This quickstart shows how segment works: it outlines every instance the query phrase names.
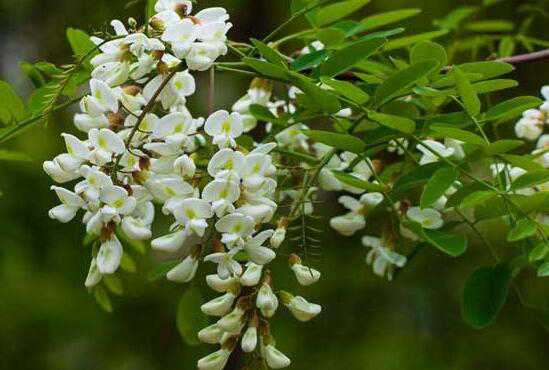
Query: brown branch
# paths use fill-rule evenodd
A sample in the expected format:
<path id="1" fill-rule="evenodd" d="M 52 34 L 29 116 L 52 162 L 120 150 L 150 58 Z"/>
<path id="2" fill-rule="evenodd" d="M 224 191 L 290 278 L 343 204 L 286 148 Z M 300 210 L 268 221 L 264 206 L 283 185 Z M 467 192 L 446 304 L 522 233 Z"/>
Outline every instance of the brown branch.
<path id="1" fill-rule="evenodd" d="M 536 61 L 542 60 L 549 59 L 549 49 L 545 49 L 540 51 L 524 54 L 517 55 L 499 59 L 497 61 L 505 62 L 511 64 L 518 64 Z"/>

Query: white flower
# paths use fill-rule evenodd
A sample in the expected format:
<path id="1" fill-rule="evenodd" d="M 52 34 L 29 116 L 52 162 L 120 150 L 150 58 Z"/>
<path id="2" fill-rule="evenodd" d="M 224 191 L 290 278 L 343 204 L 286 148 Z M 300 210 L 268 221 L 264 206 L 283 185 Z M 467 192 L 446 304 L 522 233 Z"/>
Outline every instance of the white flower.
<path id="1" fill-rule="evenodd" d="M 278 307 L 278 299 L 272 290 L 268 283 L 263 283 L 257 295 L 256 302 L 256 306 L 260 309 L 261 313 L 264 317 L 268 318 L 272 317 L 275 313 Z"/>
<path id="2" fill-rule="evenodd" d="M 133 213 L 129 216 L 124 217 L 122 221 L 122 229 L 127 236 L 135 240 L 143 240 L 150 239 L 152 235 L 151 229 L 151 225 L 154 219 L 155 210 L 152 202 L 146 202 L 137 205 Z"/>
<path id="3" fill-rule="evenodd" d="M 213 324 L 199 331 L 198 336 L 199 340 L 204 343 L 211 344 L 215 344 L 219 343 L 222 337 L 224 332 L 221 330 L 217 324 Z"/>
<path id="4" fill-rule="evenodd" d="M 342 235 L 347 236 L 351 236 L 358 231 L 362 229 L 366 226 L 366 223 L 363 215 L 350 212 L 345 215 L 341 216 L 334 217 L 330 219 L 330 226 Z"/>
<path id="5" fill-rule="evenodd" d="M 250 217 L 238 213 L 234 213 L 225 216 L 218 221 L 215 225 L 217 231 L 223 233 L 221 241 L 228 246 L 231 247 L 235 246 L 240 247 L 244 247 L 244 238 L 252 234 L 254 226 L 254 220 Z"/>
<path id="6" fill-rule="evenodd" d="M 222 149 L 214 154 L 209 163 L 207 169 L 209 174 L 213 177 L 218 178 L 222 178 L 236 181 L 240 181 L 240 173 L 244 165 L 244 155 L 238 151 L 234 151 L 231 149 Z"/>
<path id="7" fill-rule="evenodd" d="M 192 1 L 186 0 L 158 0 L 156 3 L 154 8 L 157 13 L 160 13 L 166 11 L 171 11 L 181 16 L 188 15 L 192 12 Z"/>
<path id="8" fill-rule="evenodd" d="M 416 146 L 418 150 L 424 154 L 420 160 L 420 165 L 423 165 L 439 161 L 439 156 L 445 158 L 454 155 L 455 151 L 453 148 L 448 148 L 441 143 L 433 140 L 425 140 L 421 142 L 423 143 Z M 434 154 L 437 153 L 438 155 Z"/>
<path id="9" fill-rule="evenodd" d="M 271 246 L 276 249 L 277 248 L 283 243 L 286 237 L 286 228 L 280 227 L 275 230 L 275 231 L 271 237 L 270 242 Z"/>
<path id="10" fill-rule="evenodd" d="M 156 250 L 160 250 L 168 252 L 172 252 L 176 251 L 182 247 L 185 243 L 189 237 L 189 233 L 185 230 L 177 231 L 173 233 L 156 238 L 156 239 L 152 240 L 151 244 L 152 248 Z"/>
<path id="11" fill-rule="evenodd" d="M 70 222 L 76 215 L 77 211 L 85 206 L 85 201 L 76 194 L 68 190 L 61 187 L 53 186 L 50 188 L 55 191 L 62 204 L 53 208 L 49 212 L 49 217 L 57 220 L 63 223 Z"/>
<path id="12" fill-rule="evenodd" d="M 176 173 L 185 178 L 191 178 L 195 176 L 196 170 L 196 166 L 194 162 L 188 155 L 185 154 L 175 160 L 173 166 Z"/>
<path id="13" fill-rule="evenodd" d="M 176 57 L 182 59 L 186 57 L 198 36 L 198 27 L 189 19 L 185 19 L 172 23 L 168 25 L 162 36 L 162 40 L 170 44 Z"/>
<path id="14" fill-rule="evenodd" d="M 321 276 L 320 272 L 307 266 L 302 265 L 299 261 L 299 263 L 294 263 L 291 268 L 295 275 L 299 283 L 304 286 L 308 286 L 314 284 L 319 280 Z"/>
<path id="15" fill-rule="evenodd" d="M 239 113 L 235 112 L 229 114 L 229 112 L 221 110 L 214 113 L 207 119 L 204 127 L 205 131 L 208 135 L 213 137 L 213 143 L 221 148 L 232 147 L 236 146 L 235 138 L 239 137 L 243 132 L 244 128 L 242 119 Z"/>
<path id="16" fill-rule="evenodd" d="M 101 280 L 102 279 L 102 275 L 99 271 L 97 265 L 96 258 L 92 258 L 88 274 L 85 281 L 85 287 L 87 288 L 91 288 L 98 284 Z"/>
<path id="17" fill-rule="evenodd" d="M 240 188 L 238 183 L 222 179 L 217 179 L 207 184 L 204 189 L 202 194 L 202 198 L 207 201 L 212 203 L 212 209 L 219 218 L 229 213 L 234 212 L 235 208 L 233 204 L 235 202 L 240 198 Z"/>
<path id="18" fill-rule="evenodd" d="M 226 315 L 230 311 L 233 304 L 236 298 L 235 294 L 231 292 L 227 292 L 227 293 L 208 302 L 203 304 L 201 307 L 202 312 L 207 315 L 212 316 L 216 316 L 220 317 Z"/>
<path id="19" fill-rule="evenodd" d="M 198 12 L 195 16 L 202 24 L 206 24 L 214 22 L 224 22 L 229 19 L 229 15 L 225 9 L 221 7 L 214 7 L 210 8 L 206 8 Z"/>
<path id="20" fill-rule="evenodd" d="M 193 43 L 188 53 L 185 58 L 187 65 L 190 70 L 204 71 L 210 68 L 219 56 L 219 45 L 203 42 L 198 43 Z"/>
<path id="21" fill-rule="evenodd" d="M 273 230 L 265 230 L 252 237 L 249 237 L 246 241 L 244 245 L 244 249 L 248 254 L 251 261 L 259 265 L 263 265 L 267 264 L 273 260 L 276 256 L 275 252 L 271 249 L 261 245 L 272 236 L 274 232 Z"/>
<path id="22" fill-rule="evenodd" d="M 176 220 L 185 225 L 187 229 L 191 230 L 199 236 L 203 236 L 208 225 L 206 220 L 214 216 L 210 205 L 206 200 L 195 198 L 189 198 L 179 202 L 173 211 Z"/>
<path id="23" fill-rule="evenodd" d="M 166 276 L 168 280 L 179 283 L 186 283 L 191 281 L 194 277 L 198 268 L 199 260 L 195 257 L 189 254 L 184 260 L 169 271 Z"/>
<path id="24" fill-rule="evenodd" d="M 373 270 L 376 275 L 381 276 L 387 275 L 388 281 L 392 280 L 394 266 L 401 268 L 406 264 L 407 258 L 384 246 L 381 239 L 376 237 L 364 236 L 362 240 L 363 245 L 372 248 L 367 255 L 366 259 L 367 263 L 373 265 Z"/>
<path id="25" fill-rule="evenodd" d="M 270 369 L 279 369 L 287 367 L 291 365 L 291 360 L 281 352 L 272 345 L 268 345 L 263 348 L 263 355 Z"/>
<path id="26" fill-rule="evenodd" d="M 398 138 L 390 141 L 388 147 L 387 146 L 387 151 L 391 153 L 395 153 L 395 151 L 398 155 L 402 155 L 405 153 L 405 149 L 407 149 L 409 145 L 409 143 L 407 139 L 403 138 Z"/>
<path id="27" fill-rule="evenodd" d="M 542 119 L 543 113 L 537 110 L 529 110 L 523 113 L 523 117 L 519 120 L 515 126 L 515 132 L 518 138 L 522 138 L 533 141 L 539 138 L 543 133 L 543 123 Z"/>
<path id="28" fill-rule="evenodd" d="M 112 209 L 116 214 L 123 215 L 127 215 L 133 212 L 137 204 L 137 200 L 133 196 L 129 196 L 128 191 L 122 187 L 116 186 L 107 186 L 102 188 L 100 194 L 100 200 Z"/>
<path id="29" fill-rule="evenodd" d="M 244 286 L 252 287 L 257 285 L 261 278 L 263 269 L 262 265 L 255 264 L 254 262 L 248 262 L 246 265 L 246 269 L 240 278 L 240 283 Z"/>
<path id="30" fill-rule="evenodd" d="M 118 268 L 120 264 L 123 252 L 123 249 L 121 244 L 117 237 L 113 234 L 109 239 L 102 243 L 97 255 L 96 260 L 98 269 L 101 274 L 111 274 L 115 272 Z"/>
<path id="31" fill-rule="evenodd" d="M 91 129 L 89 132 L 89 138 L 90 144 L 93 148 L 91 155 L 91 161 L 95 164 L 101 166 L 109 163 L 112 159 L 113 154 L 119 155 L 125 152 L 125 145 L 121 138 L 115 133 L 109 129 Z"/>
<path id="32" fill-rule="evenodd" d="M 206 275 L 206 281 L 208 286 L 217 292 L 224 293 L 228 291 L 237 289 L 239 285 L 237 277 L 232 277 L 225 279 L 220 278 L 217 274 Z"/>
<path id="33" fill-rule="evenodd" d="M 78 178 L 79 176 L 78 172 L 69 172 L 63 169 L 59 163 L 59 156 L 50 161 L 45 161 L 43 164 L 43 169 L 55 182 L 60 183 L 64 183 L 69 182 Z"/>
<path id="34" fill-rule="evenodd" d="M 253 326 L 250 326 L 243 335 L 241 345 L 243 351 L 247 353 L 250 353 L 254 351 L 257 346 L 258 339 L 257 332 L 257 328 Z"/>
<path id="35" fill-rule="evenodd" d="M 199 370 L 223 370 L 231 354 L 230 350 L 223 348 L 213 353 L 212 353 L 198 361 L 197 366 Z"/>
<path id="36" fill-rule="evenodd" d="M 433 209 L 427 208 L 423 209 L 419 207 L 411 207 L 407 212 L 407 217 L 411 220 L 420 224 L 423 228 L 430 229 L 438 229 L 442 227 L 444 223 L 442 218 L 440 212 Z"/>
<path id="37" fill-rule="evenodd" d="M 231 334 L 238 334 L 241 330 L 243 326 L 243 320 L 245 312 L 244 310 L 237 306 L 228 314 L 223 317 L 217 321 L 217 325 L 223 330 Z"/>
<path id="38" fill-rule="evenodd" d="M 64 171 L 68 173 L 74 173 L 78 171 L 83 163 L 85 163 L 90 157 L 90 152 L 86 143 L 81 141 L 74 136 L 69 134 L 64 133 L 60 135 L 65 139 L 65 141 L 67 152 L 56 157 L 55 160 Z"/>
<path id="39" fill-rule="evenodd" d="M 273 171 L 272 164 L 272 158 L 268 155 L 260 153 L 250 153 L 245 158 L 244 165 L 242 169 L 241 176 L 243 180 L 243 183 L 251 192 L 261 188 L 266 180 L 266 176 L 270 175 Z"/>
<path id="40" fill-rule="evenodd" d="M 303 322 L 311 320 L 321 312 L 321 306 L 317 304 L 310 303 L 301 296 L 294 296 L 286 305 L 292 313 L 296 319 Z"/>
<path id="41" fill-rule="evenodd" d="M 319 51 L 324 50 L 325 46 L 321 41 L 315 40 L 317 41 L 313 41 L 312 43 L 305 47 L 301 50 L 301 54 L 308 54 L 314 51 Z"/>
<path id="42" fill-rule="evenodd" d="M 240 276 L 242 273 L 242 266 L 238 262 L 233 259 L 234 255 L 239 249 L 236 248 L 227 253 L 214 253 L 209 255 L 204 258 L 204 261 L 208 262 L 212 262 L 217 264 L 217 273 L 221 279 L 227 279 L 233 276 Z"/>

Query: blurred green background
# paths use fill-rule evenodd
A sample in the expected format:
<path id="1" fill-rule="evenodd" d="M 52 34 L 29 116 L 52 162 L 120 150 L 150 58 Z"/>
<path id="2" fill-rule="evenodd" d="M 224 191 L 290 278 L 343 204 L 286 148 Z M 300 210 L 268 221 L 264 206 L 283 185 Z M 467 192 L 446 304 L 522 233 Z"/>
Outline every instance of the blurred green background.
<path id="1" fill-rule="evenodd" d="M 41 170 L 42 161 L 53 157 L 64 149 L 58 133 L 73 130 L 70 113 L 57 115 L 50 127 L 34 127 L 9 145 L 23 150 L 35 160 L 30 163 L 0 163 L 0 188 L 4 194 L 0 199 L 0 369 L 81 370 L 145 370 L 194 369 L 196 359 L 214 349 L 207 346 L 190 347 L 185 345 L 177 331 L 175 317 L 178 300 L 185 287 L 163 281 L 150 284 L 125 274 L 126 296 L 114 300 L 115 312 L 111 314 L 104 313 L 82 286 L 89 264 L 89 250 L 82 246 L 83 228 L 78 222 L 62 225 L 49 219 L 46 211 L 58 202 L 49 188 L 51 181 Z M 324 273 L 321 282 L 311 289 L 299 288 L 283 262 L 275 270 L 275 284 L 323 304 L 323 315 L 309 323 L 297 323 L 281 310 L 274 321 L 273 328 L 278 347 L 292 358 L 294 370 L 431 369 L 460 370 L 547 369 L 549 365 L 548 333 L 534 310 L 523 308 L 513 292 L 495 325 L 481 331 L 470 329 L 460 317 L 459 296 L 464 280 L 477 266 L 492 264 L 488 252 L 473 243 L 463 258 L 453 260 L 434 250 L 426 249 L 390 284 L 374 276 L 364 261 L 366 253 L 358 237 L 343 241 L 328 228 L 326 219 L 323 250 L 316 266 Z M 65 27 L 70 26 L 90 31 L 104 28 L 111 19 L 142 15 L 142 3 L 125 10 L 126 1 L 106 0 L 82 1 L 68 0 L 0 0 L 0 78 L 14 84 L 22 95 L 28 96 L 31 86 L 19 71 L 18 62 L 46 60 L 60 64 L 70 61 L 70 48 L 64 37 Z M 199 7 L 218 5 L 228 8 L 235 26 L 230 35 L 235 41 L 264 36 L 288 15 L 288 0 L 221 0 L 199 2 Z M 366 14 L 406 7 L 421 7 L 425 12 L 405 25 L 415 32 L 432 29 L 432 19 L 441 18 L 458 5 L 477 3 L 451 0 L 375 0 L 362 12 Z M 522 83 L 509 93 L 517 95 L 538 95 L 539 88 L 549 81 L 549 63 L 541 61 L 518 67 L 513 77 Z M 534 278 L 533 271 L 524 271 L 518 279 L 527 301 L 538 306 L 549 307 L 549 281 Z M 218 75 L 216 105 L 225 106 L 243 94 L 249 81 L 230 75 Z M 493 9 L 493 16 L 512 19 L 522 1 L 504 1 Z M 192 112 L 204 113 L 205 89 L 191 100 Z M 144 260 L 139 267 L 142 272 L 149 268 L 150 262 Z M 542 25 L 536 29 L 542 39 L 547 28 Z M 498 229 L 491 229 L 491 236 L 497 239 Z M 333 198 L 323 209 L 333 208 Z M 214 295 L 204 288 L 207 298 Z"/>

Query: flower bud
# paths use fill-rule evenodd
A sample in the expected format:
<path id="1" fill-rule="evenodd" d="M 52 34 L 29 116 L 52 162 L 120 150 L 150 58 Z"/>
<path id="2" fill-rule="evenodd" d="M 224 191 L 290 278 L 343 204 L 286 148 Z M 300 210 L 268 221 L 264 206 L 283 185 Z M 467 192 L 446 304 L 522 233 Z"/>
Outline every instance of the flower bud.
<path id="1" fill-rule="evenodd" d="M 85 287 L 89 288 L 93 287 L 98 284 L 101 280 L 102 276 L 97 267 L 96 260 L 96 258 L 93 258 L 91 262 L 88 274 L 85 281 Z"/>
<path id="2" fill-rule="evenodd" d="M 280 228 L 280 227 L 275 230 L 270 240 L 270 244 L 273 248 L 277 248 L 284 242 L 286 235 L 286 228 Z"/>
<path id="3" fill-rule="evenodd" d="M 250 353 L 254 351 L 257 345 L 258 339 L 257 332 L 257 328 L 252 326 L 250 326 L 246 331 L 243 336 L 241 344 L 242 350 L 247 353 Z"/>
<path id="4" fill-rule="evenodd" d="M 196 166 L 193 160 L 187 155 L 183 155 L 181 156 L 175 160 L 174 165 L 174 169 L 177 173 L 183 177 L 190 178 L 192 178 L 195 174 L 196 170 Z"/>
<path id="5" fill-rule="evenodd" d="M 228 291 L 235 291 L 239 289 L 239 284 L 237 278 L 231 277 L 226 279 L 222 279 L 216 274 L 206 275 L 206 282 L 209 287 L 214 290 L 220 293 L 224 293 Z"/>
<path id="6" fill-rule="evenodd" d="M 321 273 L 318 271 L 309 267 L 302 265 L 299 257 L 295 255 L 290 255 L 290 262 L 291 268 L 295 274 L 296 277 L 299 283 L 304 286 L 308 286 L 314 284 L 320 279 Z M 295 258 L 296 257 L 300 260 L 296 260 Z"/>
<path id="7" fill-rule="evenodd" d="M 243 326 L 243 317 L 246 311 L 237 306 L 232 312 L 218 320 L 217 325 L 223 330 L 229 333 L 234 334 L 238 334 Z"/>
<path id="8" fill-rule="evenodd" d="M 245 271 L 240 278 L 240 283 L 244 286 L 251 287 L 256 286 L 259 282 L 261 278 L 263 267 L 252 262 L 249 262 Z"/>
<path id="9" fill-rule="evenodd" d="M 201 309 L 204 314 L 212 316 L 218 316 L 220 317 L 226 315 L 230 310 L 233 304 L 236 297 L 233 293 L 229 292 L 224 295 L 216 298 L 202 305 Z"/>
<path id="10" fill-rule="evenodd" d="M 166 276 L 168 280 L 179 283 L 186 283 L 192 280 L 194 277 L 198 268 L 199 261 L 195 257 L 191 256 L 186 257 L 183 261 L 168 272 Z"/>
<path id="11" fill-rule="evenodd" d="M 223 348 L 203 358 L 198 361 L 197 366 L 199 370 L 222 370 L 226 365 L 232 351 Z"/>
<path id="12" fill-rule="evenodd" d="M 260 310 L 263 316 L 268 318 L 272 317 L 275 313 L 278 306 L 278 299 L 272 290 L 269 284 L 265 283 L 264 282 L 258 293 L 256 301 L 256 305 Z"/>
<path id="13" fill-rule="evenodd" d="M 298 296 L 293 297 L 288 293 L 282 291 L 281 296 L 284 303 L 290 310 L 294 316 L 297 320 L 305 322 L 310 320 L 316 316 L 321 312 L 321 306 L 317 304 L 310 303 L 302 297 Z"/>
<path id="14" fill-rule="evenodd" d="M 199 331 L 198 336 L 199 340 L 204 343 L 210 344 L 214 344 L 219 343 L 223 335 L 223 331 L 219 328 L 217 324 L 213 324 Z"/>
<path id="15" fill-rule="evenodd" d="M 267 345 L 263 350 L 263 355 L 270 369 L 279 369 L 287 367 L 291 364 L 291 360 L 281 352 L 272 345 Z"/>

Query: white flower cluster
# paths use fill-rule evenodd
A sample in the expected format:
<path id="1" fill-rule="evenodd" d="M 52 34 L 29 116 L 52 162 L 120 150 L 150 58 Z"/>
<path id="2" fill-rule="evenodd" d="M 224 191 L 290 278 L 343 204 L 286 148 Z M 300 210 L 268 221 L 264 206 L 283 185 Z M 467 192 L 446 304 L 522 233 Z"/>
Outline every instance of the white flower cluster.
<path id="1" fill-rule="evenodd" d="M 530 109 L 524 112 L 521 119 L 515 124 L 515 130 L 517 137 L 532 141 L 538 140 L 543 134 L 547 125 L 549 124 L 549 86 L 545 86 L 541 89 L 541 93 L 545 100 L 545 102 L 537 109 Z M 540 143 L 544 141 L 547 139 L 541 139 Z"/>
<path id="2" fill-rule="evenodd" d="M 172 282 L 185 283 L 193 279 L 202 260 L 216 264 L 217 273 L 207 276 L 206 283 L 222 296 L 204 304 L 201 309 L 206 314 L 220 318 L 217 323 L 201 331 L 198 336 L 203 342 L 221 345 L 220 350 L 198 361 L 198 369 L 223 369 L 233 350 L 239 345 L 244 352 L 258 351 L 272 369 L 289 366 L 290 360 L 275 348 L 267 320 L 275 314 L 280 301 L 301 321 L 308 321 L 321 312 L 321 307 L 286 292 L 274 293 L 272 277 L 266 266 L 276 257 L 275 249 L 284 241 L 288 222 L 283 217 L 275 230 L 263 227 L 273 219 L 276 211 L 277 170 L 271 154 L 277 143 L 255 144 L 251 151 L 237 144 L 237 139 L 256 125 L 248 109 L 251 104 L 268 104 L 271 89 L 260 80 L 254 81 L 247 95 L 234 105 L 232 113 L 220 110 L 206 118 L 194 118 L 186 107 L 187 98 L 195 94 L 196 86 L 192 71 L 209 69 L 216 59 L 227 51 L 225 34 L 230 27 L 226 11 L 221 8 L 205 9 L 191 17 L 192 2 L 177 0 L 159 0 L 155 8 L 158 13 L 150 19 L 151 34 L 146 29 L 130 33 L 120 21 L 111 22 L 117 35 L 112 41 L 94 40 L 102 53 L 92 59 L 93 70 L 89 94 L 80 101 L 81 112 L 74 116 L 75 126 L 88 136 L 84 139 L 64 133 L 66 152 L 43 164 L 44 169 L 58 184 L 79 180 L 72 190 L 53 186 L 62 204 L 50 210 L 50 218 L 69 223 L 81 209 L 87 234 L 94 238 L 91 266 L 84 285 L 92 290 L 105 276 L 115 273 L 120 266 L 124 252 L 119 233 L 132 240 L 150 240 L 153 249 L 183 257 L 166 275 Z M 320 272 L 303 265 L 297 254 L 290 257 L 290 266 L 300 285 L 311 285 L 320 279 Z M 174 219 L 168 234 L 152 239 L 151 227 L 155 218 L 155 203 L 164 214 Z"/>

